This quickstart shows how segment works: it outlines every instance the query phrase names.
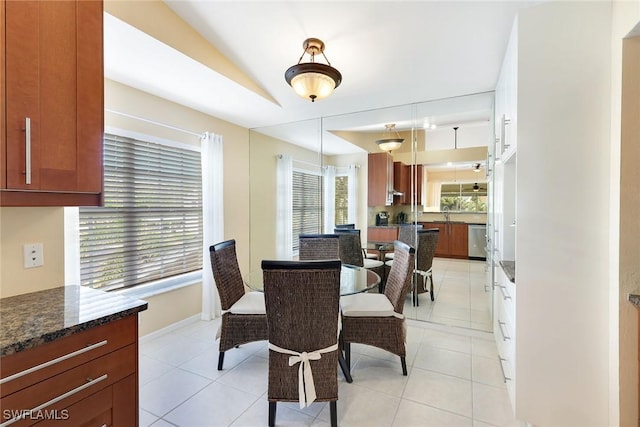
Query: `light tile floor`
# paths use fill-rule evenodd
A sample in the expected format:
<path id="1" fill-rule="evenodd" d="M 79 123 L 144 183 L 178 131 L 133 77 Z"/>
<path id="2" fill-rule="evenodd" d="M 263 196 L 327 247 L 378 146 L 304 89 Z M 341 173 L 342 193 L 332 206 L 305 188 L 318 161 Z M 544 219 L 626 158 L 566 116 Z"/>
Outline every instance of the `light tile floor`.
<path id="1" fill-rule="evenodd" d="M 433 272 L 435 301 L 431 301 L 428 293 L 419 294 L 420 301 L 417 307 L 413 307 L 409 298 L 405 305 L 404 312 L 408 318 L 486 331 L 492 331 L 491 309 L 492 305 L 490 288 L 486 287 L 488 281 L 484 261 L 474 261 L 440 258 L 435 258 L 432 265 Z"/>
<path id="2" fill-rule="evenodd" d="M 408 320 L 407 352 L 408 377 L 402 376 L 399 357 L 373 347 L 354 344 L 352 348 L 352 369 L 353 383 L 347 384 L 339 370 L 338 424 L 344 427 L 411 426 L 430 427 L 462 426 L 473 427 L 500 426 L 523 426 L 513 416 L 506 388 L 503 382 L 492 333 L 423 321 Z M 162 334 L 142 339 L 140 346 L 140 425 L 198 427 L 203 426 L 266 426 L 268 417 L 267 384 L 268 352 L 266 342 L 251 343 L 225 353 L 224 371 L 217 371 L 217 342 L 213 340 L 220 320 L 209 321 L 197 321 Z M 278 405 L 276 426 L 329 426 L 328 404 L 313 404 L 301 411 L 295 403 L 282 403 Z M 421 294 L 421 300 L 429 300 L 428 294 Z"/>

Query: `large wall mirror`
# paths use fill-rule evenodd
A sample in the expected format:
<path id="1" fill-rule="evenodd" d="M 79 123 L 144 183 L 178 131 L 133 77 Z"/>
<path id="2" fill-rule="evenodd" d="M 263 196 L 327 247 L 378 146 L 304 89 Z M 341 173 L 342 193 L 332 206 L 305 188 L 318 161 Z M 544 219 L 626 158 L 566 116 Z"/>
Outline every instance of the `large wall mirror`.
<path id="1" fill-rule="evenodd" d="M 361 230 L 362 245 L 377 241 L 376 221 L 383 215 L 389 227 L 401 227 L 411 223 L 439 229 L 441 236 L 451 233 L 448 227 L 458 224 L 471 236 L 470 226 L 481 229 L 487 223 L 492 188 L 487 172 L 488 149 L 493 143 L 493 92 L 352 113 L 250 130 L 250 265 L 252 280 L 259 280 L 261 260 L 266 259 L 297 259 L 297 234 L 332 232 L 335 225 L 351 223 Z M 435 301 L 423 295 L 418 306 L 408 297 L 404 312 L 409 318 L 484 330 L 492 330 L 491 299 L 483 253 L 478 253 L 468 262 L 466 246 L 463 255 L 436 257 L 433 268 Z M 392 187 L 380 190 L 381 198 L 374 197 L 373 178 L 384 177 L 387 173 L 395 177 Z M 404 140 L 399 147 L 387 153 L 375 142 L 390 136 Z M 394 166 L 388 171 L 370 160 L 370 155 L 389 156 Z M 484 242 L 478 242 L 480 249 L 484 249 Z"/>

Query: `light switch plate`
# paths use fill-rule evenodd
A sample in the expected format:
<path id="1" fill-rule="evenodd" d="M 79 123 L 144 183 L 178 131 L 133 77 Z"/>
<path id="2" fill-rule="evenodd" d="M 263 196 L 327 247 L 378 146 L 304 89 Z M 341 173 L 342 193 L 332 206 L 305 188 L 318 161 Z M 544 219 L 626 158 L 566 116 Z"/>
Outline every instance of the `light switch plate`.
<path id="1" fill-rule="evenodd" d="M 43 243 L 31 243 L 23 245 L 24 263 L 24 268 L 31 268 L 43 266 L 44 262 L 43 251 Z"/>

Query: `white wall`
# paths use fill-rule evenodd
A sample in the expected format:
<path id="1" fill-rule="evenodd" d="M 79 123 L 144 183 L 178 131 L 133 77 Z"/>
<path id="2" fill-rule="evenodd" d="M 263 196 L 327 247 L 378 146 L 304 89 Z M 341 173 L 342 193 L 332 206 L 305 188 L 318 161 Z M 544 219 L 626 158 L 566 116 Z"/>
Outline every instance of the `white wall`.
<path id="1" fill-rule="evenodd" d="M 608 305 L 609 239 L 610 140 L 611 4 L 607 2 L 552 2 L 523 10 L 519 17 L 518 68 L 517 210 L 516 265 L 517 271 L 516 416 L 538 426 L 604 426 L 609 424 L 609 313 Z M 568 180 L 579 188 L 567 190 Z"/>

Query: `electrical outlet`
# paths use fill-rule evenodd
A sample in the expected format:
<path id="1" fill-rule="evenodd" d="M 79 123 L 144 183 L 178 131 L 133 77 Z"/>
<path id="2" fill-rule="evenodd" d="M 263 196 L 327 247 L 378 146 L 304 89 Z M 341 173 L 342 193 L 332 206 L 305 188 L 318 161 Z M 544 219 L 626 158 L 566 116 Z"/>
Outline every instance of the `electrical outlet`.
<path id="1" fill-rule="evenodd" d="M 28 268 L 39 267 L 44 264 L 43 249 L 43 243 L 32 243 L 30 244 L 26 244 L 23 246 L 24 264 L 24 268 Z"/>

